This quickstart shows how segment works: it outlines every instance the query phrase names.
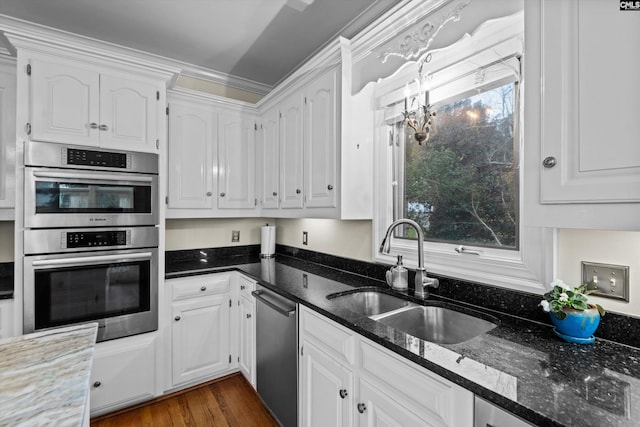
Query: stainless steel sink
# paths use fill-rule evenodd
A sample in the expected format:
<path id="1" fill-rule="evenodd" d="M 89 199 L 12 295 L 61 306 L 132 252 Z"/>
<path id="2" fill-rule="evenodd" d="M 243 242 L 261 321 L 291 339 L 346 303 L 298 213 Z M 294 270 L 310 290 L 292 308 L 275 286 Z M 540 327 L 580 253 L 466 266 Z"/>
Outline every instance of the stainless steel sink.
<path id="1" fill-rule="evenodd" d="M 346 308 L 364 316 L 372 316 L 396 310 L 404 307 L 417 306 L 414 304 L 401 298 L 379 291 L 370 289 L 365 291 L 358 291 L 338 296 L 330 295 L 327 298 Z"/>
<path id="2" fill-rule="evenodd" d="M 495 323 L 484 319 L 466 314 L 444 306 L 434 305 L 427 306 L 416 306 L 370 317 L 374 320 L 415 337 L 438 344 L 453 344 L 460 343 L 487 332 L 496 327 Z"/>

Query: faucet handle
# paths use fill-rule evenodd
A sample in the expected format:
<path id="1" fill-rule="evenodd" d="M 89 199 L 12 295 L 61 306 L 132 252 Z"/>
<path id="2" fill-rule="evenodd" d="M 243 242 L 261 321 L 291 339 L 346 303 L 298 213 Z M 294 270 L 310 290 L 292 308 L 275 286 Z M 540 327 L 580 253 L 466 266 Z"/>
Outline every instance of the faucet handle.
<path id="1" fill-rule="evenodd" d="M 436 278 L 432 278 L 424 276 L 423 279 L 423 283 L 425 287 L 429 286 L 434 288 L 438 288 L 439 286 L 439 280 Z"/>

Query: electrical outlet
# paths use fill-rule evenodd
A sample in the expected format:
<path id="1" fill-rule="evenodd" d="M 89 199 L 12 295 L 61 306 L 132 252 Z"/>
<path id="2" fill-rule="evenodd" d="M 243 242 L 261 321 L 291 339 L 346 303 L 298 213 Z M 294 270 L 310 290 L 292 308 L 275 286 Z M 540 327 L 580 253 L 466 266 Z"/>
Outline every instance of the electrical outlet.
<path id="1" fill-rule="evenodd" d="M 238 230 L 232 230 L 232 233 L 231 242 L 239 242 L 240 240 L 240 231 Z"/>
<path id="2" fill-rule="evenodd" d="M 303 245 L 308 245 L 308 233 L 307 231 L 303 231 L 302 242 Z"/>
<path id="3" fill-rule="evenodd" d="M 583 284 L 587 284 L 587 289 L 595 291 L 591 294 L 598 296 L 629 301 L 629 267 L 617 265 L 588 262 L 582 261 L 582 280 Z"/>

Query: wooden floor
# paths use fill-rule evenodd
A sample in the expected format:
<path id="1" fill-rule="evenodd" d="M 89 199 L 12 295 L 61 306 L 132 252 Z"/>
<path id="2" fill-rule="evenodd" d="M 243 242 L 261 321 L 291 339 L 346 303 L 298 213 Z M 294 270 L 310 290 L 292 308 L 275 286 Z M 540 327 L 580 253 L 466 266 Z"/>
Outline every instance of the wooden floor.
<path id="1" fill-rule="evenodd" d="M 177 426 L 213 426 L 248 427 L 255 426 L 266 427 L 279 425 L 264 406 L 257 393 L 241 374 L 234 374 L 224 378 L 201 385 L 127 409 L 95 418 L 91 420 L 91 427 L 138 426 L 168 427 Z"/>

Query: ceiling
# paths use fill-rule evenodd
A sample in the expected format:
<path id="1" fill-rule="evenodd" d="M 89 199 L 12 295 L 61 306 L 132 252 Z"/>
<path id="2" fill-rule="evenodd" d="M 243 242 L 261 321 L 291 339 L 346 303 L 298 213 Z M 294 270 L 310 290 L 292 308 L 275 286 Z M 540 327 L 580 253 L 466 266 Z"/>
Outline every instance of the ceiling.
<path id="1" fill-rule="evenodd" d="M 350 38 L 401 0 L 0 0 L 0 14 L 128 47 L 172 59 L 217 73 L 256 82 L 271 88 L 282 80 L 316 51 L 340 34 Z"/>

